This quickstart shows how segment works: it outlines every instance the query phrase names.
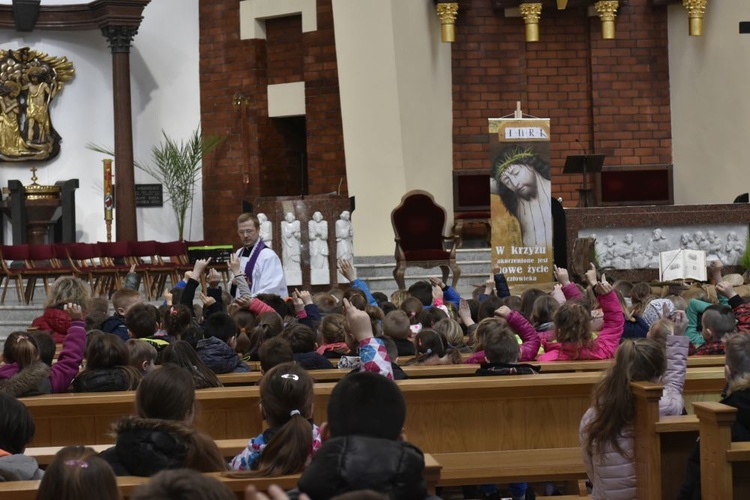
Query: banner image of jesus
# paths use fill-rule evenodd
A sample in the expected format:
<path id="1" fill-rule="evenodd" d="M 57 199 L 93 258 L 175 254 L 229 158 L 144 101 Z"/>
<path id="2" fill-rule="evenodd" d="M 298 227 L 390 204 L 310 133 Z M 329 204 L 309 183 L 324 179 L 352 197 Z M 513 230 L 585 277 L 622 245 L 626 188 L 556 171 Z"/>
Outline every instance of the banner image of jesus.
<path id="1" fill-rule="evenodd" d="M 551 195 L 550 164 L 539 157 L 532 146 L 515 145 L 503 149 L 493 160 L 491 168 L 491 193 L 498 195 L 504 206 L 517 220 L 520 227 L 523 245 L 529 247 L 552 247 Z"/>

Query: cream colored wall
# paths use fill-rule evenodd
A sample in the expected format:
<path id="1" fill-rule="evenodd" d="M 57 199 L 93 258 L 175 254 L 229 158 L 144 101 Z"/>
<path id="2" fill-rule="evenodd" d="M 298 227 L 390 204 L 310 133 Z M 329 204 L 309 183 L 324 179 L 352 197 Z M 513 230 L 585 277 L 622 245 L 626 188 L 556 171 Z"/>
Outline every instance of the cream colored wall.
<path id="1" fill-rule="evenodd" d="M 669 6 L 669 50 L 674 173 L 674 197 L 677 204 L 731 203 L 736 195 L 750 191 L 748 144 L 750 140 L 750 35 L 739 35 L 738 25 L 739 21 L 750 21 L 750 2 L 746 0 L 721 0 L 709 2 L 704 21 L 704 37 L 692 37 L 688 36 L 688 21 L 685 9 L 680 5 Z"/>
<path id="2" fill-rule="evenodd" d="M 447 220 L 451 221 L 452 117 L 450 47 L 439 42 L 439 24 L 428 2 L 404 2 L 400 0 L 333 0 L 333 5 L 348 185 L 350 195 L 356 196 L 356 210 L 353 215 L 355 227 L 355 255 L 392 255 L 394 250 L 390 214 L 405 192 L 412 189 L 424 189 L 433 193 L 439 203 L 449 210 Z"/>

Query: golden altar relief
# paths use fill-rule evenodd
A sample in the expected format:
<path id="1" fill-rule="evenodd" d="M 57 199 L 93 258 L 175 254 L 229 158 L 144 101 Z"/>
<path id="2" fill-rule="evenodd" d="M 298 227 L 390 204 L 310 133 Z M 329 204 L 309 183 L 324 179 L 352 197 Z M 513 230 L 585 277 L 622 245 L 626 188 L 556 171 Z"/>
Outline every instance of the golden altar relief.
<path id="1" fill-rule="evenodd" d="M 61 137 L 53 127 L 50 113 L 51 101 L 62 91 L 64 84 L 72 79 L 74 75 L 73 64 L 64 57 L 55 57 L 26 47 L 16 50 L 0 50 L 0 161 L 10 161 L 47 160 L 55 157 L 59 153 Z"/>

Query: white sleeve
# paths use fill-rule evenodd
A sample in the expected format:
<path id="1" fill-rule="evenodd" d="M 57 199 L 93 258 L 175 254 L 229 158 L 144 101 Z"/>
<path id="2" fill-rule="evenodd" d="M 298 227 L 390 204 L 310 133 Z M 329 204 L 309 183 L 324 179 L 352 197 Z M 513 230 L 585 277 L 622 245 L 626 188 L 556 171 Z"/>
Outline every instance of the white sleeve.
<path id="1" fill-rule="evenodd" d="M 288 297 L 288 292 L 284 272 L 280 261 L 277 255 L 270 249 L 263 249 L 257 260 L 253 272 L 253 281 L 251 290 L 253 298 L 262 293 L 269 293 L 278 295 L 282 297 Z"/>

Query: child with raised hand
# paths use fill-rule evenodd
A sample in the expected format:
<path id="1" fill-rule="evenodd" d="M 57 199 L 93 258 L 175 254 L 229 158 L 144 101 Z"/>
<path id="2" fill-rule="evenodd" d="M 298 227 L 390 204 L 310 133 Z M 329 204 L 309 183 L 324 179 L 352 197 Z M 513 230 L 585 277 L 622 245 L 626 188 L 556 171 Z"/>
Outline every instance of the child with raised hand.
<path id="1" fill-rule="evenodd" d="M 750 304 L 746 303 L 735 291 L 732 285 L 725 281 L 721 281 L 716 284 L 717 295 L 728 304 L 710 305 L 702 310 L 701 320 L 702 328 L 698 334 L 703 342 L 699 347 L 695 344 L 699 341 L 693 328 L 695 324 L 692 313 L 695 299 L 691 300 L 686 312 L 688 316 L 688 330 L 687 334 L 691 339 L 689 355 L 711 355 L 724 354 L 724 335 L 737 331 L 744 332 L 750 332 Z"/>
<path id="2" fill-rule="evenodd" d="M 56 362 L 52 365 L 52 357 L 54 353 L 47 359 L 42 355 L 44 351 L 40 347 L 37 342 L 36 347 L 41 361 L 48 366 L 49 390 L 53 393 L 67 392 L 71 383 L 78 373 L 82 362 L 86 344 L 86 336 L 85 323 L 83 319 L 84 312 L 80 305 L 73 303 L 63 305 L 63 311 L 70 317 L 70 325 L 63 341 L 62 349 Z M 19 372 L 20 368 L 13 354 L 14 346 L 10 336 L 5 343 L 4 359 L 5 364 L 0 367 L 0 380 L 11 378 Z M 28 334 L 18 331 L 15 335 L 25 336 Z M 39 331 L 38 335 L 48 335 Z M 28 335 L 30 339 L 36 335 Z"/>
<path id="3" fill-rule="evenodd" d="M 120 500 L 121 496 L 119 492 L 115 475 L 110 465 L 91 448 L 82 446 L 67 446 L 58 451 L 41 481 L 37 495 L 37 500 L 75 500 L 87 498 L 95 498 L 99 500 Z"/>
<path id="4" fill-rule="evenodd" d="M 366 312 L 360 310 L 353 306 L 347 299 L 343 299 L 344 314 L 348 325 L 348 332 L 347 336 L 352 339 L 352 344 L 356 343 L 359 354 L 359 370 L 377 373 L 393 380 L 393 371 L 390 360 L 385 346 L 381 340 L 374 337 L 370 318 Z M 338 368 L 343 368 L 340 364 Z"/>
<path id="5" fill-rule="evenodd" d="M 539 336 L 533 327 L 525 317 L 520 313 L 512 310 L 506 306 L 501 306 L 495 312 L 495 317 L 483 319 L 479 324 L 476 331 L 476 337 L 479 349 L 470 357 L 464 362 L 468 364 L 486 363 L 486 354 L 482 348 L 483 342 L 483 338 L 486 333 L 494 331 L 499 333 L 510 327 L 521 339 L 520 353 L 518 357 L 518 362 L 524 362 L 534 360 L 538 352 L 540 344 L 540 340 Z"/>
<path id="6" fill-rule="evenodd" d="M 664 349 L 655 341 L 648 339 L 637 339 L 624 341 L 616 351 L 614 366 L 608 369 L 603 379 L 595 386 L 592 397 L 592 405 L 585 413 L 580 424 L 579 437 L 583 452 L 587 474 L 593 485 L 592 500 L 636 498 L 636 487 L 633 426 L 635 416 L 634 399 L 630 383 L 640 381 L 657 382 L 664 373 L 667 365 Z"/>
<path id="7" fill-rule="evenodd" d="M 255 438 L 250 439 L 246 448 L 232 460 L 230 465 L 233 470 L 255 470 L 258 476 L 275 476 L 298 473 L 302 471 L 321 444 L 319 428 L 311 422 L 312 416 L 314 395 L 312 379 L 305 369 L 293 363 L 286 363 L 275 366 L 265 373 L 260 383 L 260 408 L 263 419 L 268 422 L 269 428 Z"/>
<path id="8" fill-rule="evenodd" d="M 682 394 L 686 372 L 687 357 L 690 343 L 685 334 L 687 320 L 684 311 L 676 311 L 671 313 L 669 318 L 662 318 L 653 322 L 646 337 L 659 343 L 665 350 L 667 361 L 667 367 L 662 380 L 664 387 L 663 394 L 660 400 L 659 405 L 661 415 L 682 415 L 684 410 L 684 402 Z"/>
<path id="9" fill-rule="evenodd" d="M 568 300 L 556 312 L 554 317 L 555 327 L 555 341 L 545 343 L 544 347 L 545 353 L 538 357 L 538 361 L 547 361 L 581 359 L 609 359 L 613 357 L 623 332 L 624 319 L 619 301 L 611 285 L 607 281 L 603 274 L 600 281 L 596 281 L 596 268 L 592 263 L 590 269 L 586 273 L 586 279 L 593 288 L 603 312 L 603 325 L 597 339 L 592 339 L 590 311 L 574 299 L 580 298 L 581 294 L 575 284 L 570 282 L 567 269 L 554 267 L 555 278 L 563 285 L 562 290 Z"/>
<path id="10" fill-rule="evenodd" d="M 26 406 L 10 394 L 0 393 L 0 481 L 34 480 L 42 478 L 44 472 L 40 470 L 36 459 L 23 454 L 29 442 L 33 439 L 35 432 L 35 424 Z"/>
<path id="11" fill-rule="evenodd" d="M 56 343 L 62 343 L 70 327 L 71 319 L 69 315 L 64 309 L 65 305 L 71 303 L 78 304 L 81 308 L 84 317 L 87 312 L 90 299 L 89 285 L 76 277 L 63 277 L 56 280 L 50 288 L 45 302 L 43 314 L 33 320 L 31 326 L 49 332 Z"/>

